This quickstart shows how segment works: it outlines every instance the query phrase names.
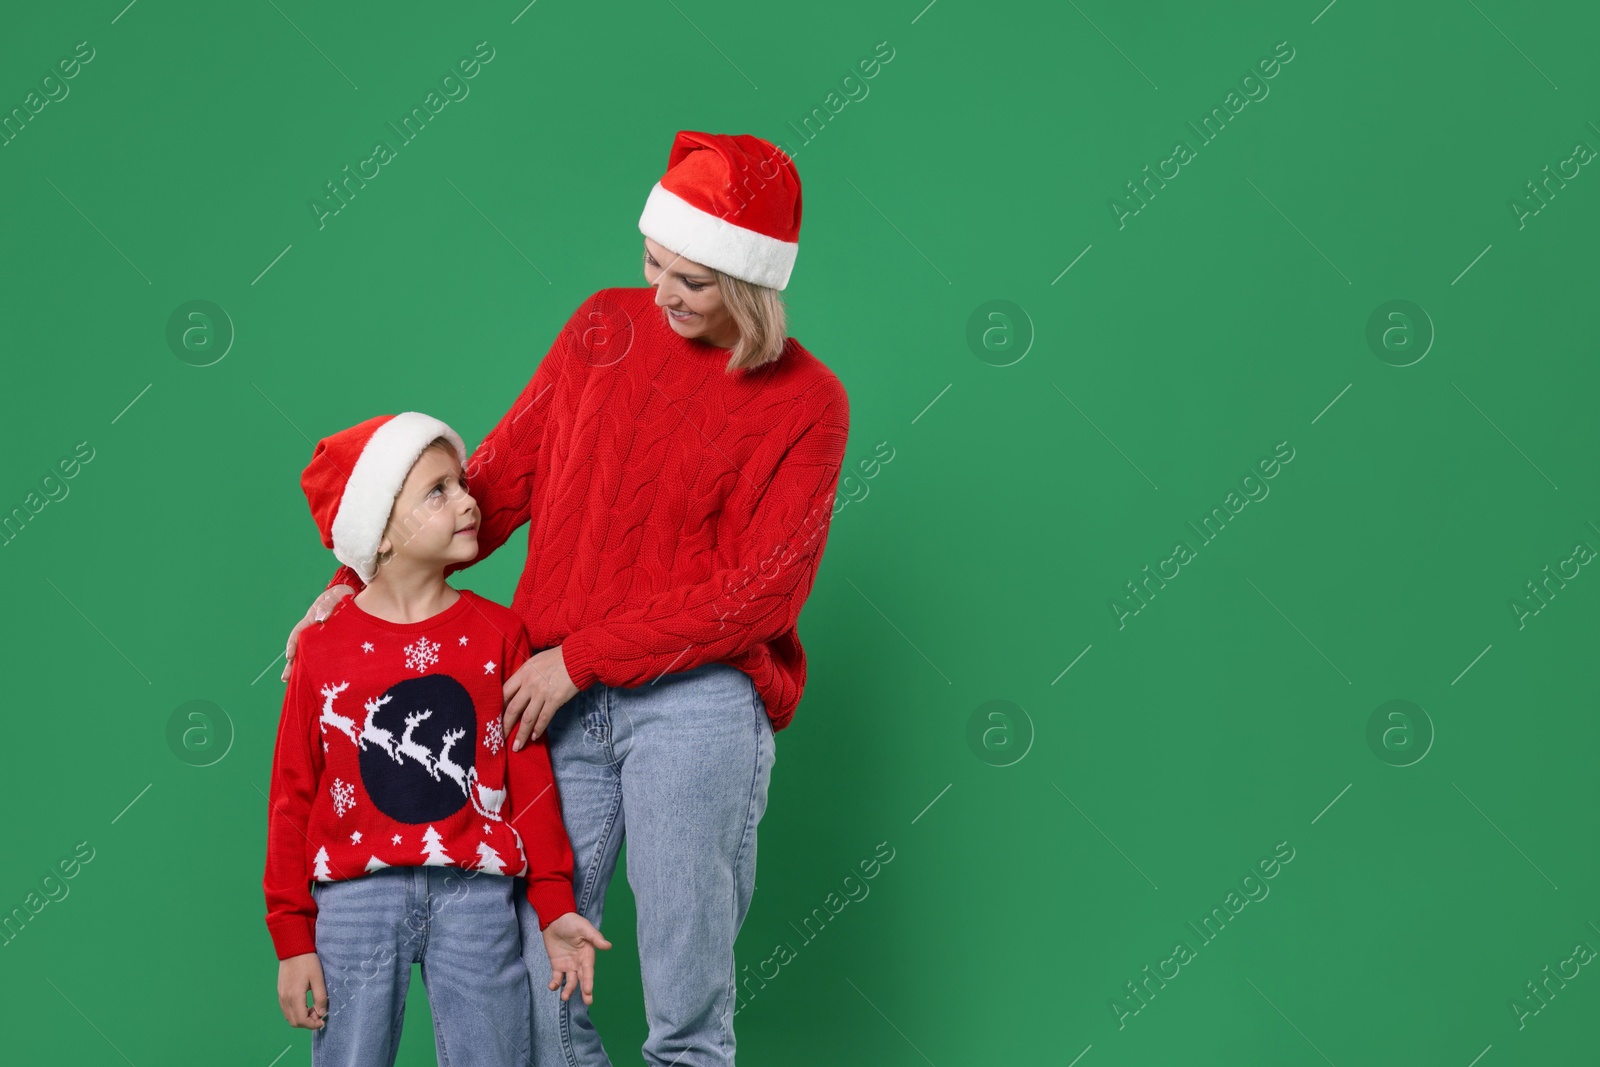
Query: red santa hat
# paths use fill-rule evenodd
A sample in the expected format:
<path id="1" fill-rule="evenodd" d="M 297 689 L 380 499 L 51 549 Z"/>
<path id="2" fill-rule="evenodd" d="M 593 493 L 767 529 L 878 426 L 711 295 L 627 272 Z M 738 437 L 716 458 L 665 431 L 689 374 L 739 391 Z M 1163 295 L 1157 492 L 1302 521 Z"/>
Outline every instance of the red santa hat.
<path id="1" fill-rule="evenodd" d="M 370 582 L 376 570 L 377 551 L 398 494 L 416 460 L 433 440 L 443 436 L 453 447 L 462 466 L 468 459 L 461 437 L 443 421 L 413 410 L 396 415 L 379 415 L 320 440 L 300 480 L 325 546 L 331 548 L 339 561 L 355 570 L 364 582 Z"/>
<path id="2" fill-rule="evenodd" d="M 679 130 L 671 149 L 666 174 L 652 187 L 638 225 L 642 233 L 678 255 L 755 284 L 782 290 L 787 284 L 797 255 L 801 210 L 801 185 L 791 158 L 772 143 L 751 135 L 725 135 Z"/>

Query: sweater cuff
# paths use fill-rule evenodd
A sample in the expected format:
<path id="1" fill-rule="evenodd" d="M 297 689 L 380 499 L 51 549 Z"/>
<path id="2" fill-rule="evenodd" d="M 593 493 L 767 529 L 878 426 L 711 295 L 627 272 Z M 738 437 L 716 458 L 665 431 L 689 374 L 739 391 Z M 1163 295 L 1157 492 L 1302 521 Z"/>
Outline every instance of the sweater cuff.
<path id="1" fill-rule="evenodd" d="M 580 629 L 567 637 L 560 645 L 564 665 L 574 686 L 581 691 L 586 690 L 598 680 L 600 660 L 587 629 Z"/>
<path id="2" fill-rule="evenodd" d="M 315 918 L 296 914 L 269 920 L 268 926 L 277 956 L 281 960 L 302 954 L 315 952 Z"/>
<path id="3" fill-rule="evenodd" d="M 528 881 L 527 897 L 537 914 L 541 931 L 548 927 L 554 920 L 569 912 L 577 912 L 575 899 L 570 881 L 563 879 L 538 879 Z"/>
<path id="4" fill-rule="evenodd" d="M 357 594 L 365 590 L 365 584 L 355 570 L 347 565 L 341 565 L 324 589 L 332 589 L 335 585 L 344 584 L 349 585 Z"/>

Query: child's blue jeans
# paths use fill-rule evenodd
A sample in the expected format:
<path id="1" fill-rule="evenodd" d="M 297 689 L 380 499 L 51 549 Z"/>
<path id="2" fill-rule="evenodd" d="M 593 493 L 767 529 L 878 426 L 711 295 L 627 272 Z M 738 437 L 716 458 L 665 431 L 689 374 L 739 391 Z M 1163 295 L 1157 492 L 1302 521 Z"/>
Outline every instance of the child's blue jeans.
<path id="1" fill-rule="evenodd" d="M 628 880 L 636 901 L 644 1000 L 649 1030 L 642 1051 L 645 1063 L 662 1067 L 724 1067 L 734 1064 L 735 940 L 750 905 L 755 878 L 757 825 L 764 814 L 775 755 L 774 736 L 764 704 L 748 675 L 726 664 L 712 663 L 629 688 L 592 684 L 559 710 L 547 728 L 549 751 L 573 854 L 577 910 L 600 929 L 604 902 L 626 832 Z M 533 1063 L 538 1067 L 609 1067 L 610 1062 L 578 991 L 565 1001 L 547 987 L 552 973 L 535 912 L 522 893 L 516 902 L 533 996 Z M 607 962 L 603 952 L 597 967 L 596 998 L 607 996 Z"/>
<path id="2" fill-rule="evenodd" d="M 312 892 L 317 905 L 316 948 L 328 993 L 328 1019 L 312 1038 L 313 1067 L 392 1067 L 397 1055 L 412 964 L 419 962 L 433 1016 L 438 1062 L 453 1067 L 498 1067 L 529 1062 L 529 979 L 520 952 L 520 936 L 513 898 L 520 881 L 510 876 L 438 866 L 386 867 L 349 880 L 313 883 Z"/>

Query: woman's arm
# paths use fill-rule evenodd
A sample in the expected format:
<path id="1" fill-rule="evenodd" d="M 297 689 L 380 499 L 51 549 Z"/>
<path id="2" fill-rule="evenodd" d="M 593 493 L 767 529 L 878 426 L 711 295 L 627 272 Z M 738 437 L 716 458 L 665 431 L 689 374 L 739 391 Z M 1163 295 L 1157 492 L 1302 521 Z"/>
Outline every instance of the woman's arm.
<path id="1" fill-rule="evenodd" d="M 477 536 L 478 552 L 472 560 L 446 566 L 445 575 L 476 564 L 504 544 L 519 527 L 530 520 L 535 467 L 543 441 L 546 417 L 556 399 L 553 390 L 567 375 L 569 346 L 588 326 L 602 290 L 590 295 L 569 318 L 516 401 L 468 459 L 464 473 L 467 487 L 480 507 L 481 517 Z M 286 647 L 286 661 L 281 680 L 288 680 L 301 629 L 323 619 L 340 597 L 361 592 L 366 585 L 352 567 L 340 565 L 323 592 L 291 632 Z"/>
<path id="2" fill-rule="evenodd" d="M 683 671 L 727 658 L 793 628 L 809 594 L 824 549 L 848 434 L 848 402 L 841 387 L 837 396 L 788 449 L 762 493 L 753 521 L 743 534 L 734 565 L 717 569 L 705 581 L 672 589 L 573 632 L 559 645 L 572 685 L 584 690 L 596 681 L 612 686 L 630 687 L 644 684 L 670 671 Z"/>

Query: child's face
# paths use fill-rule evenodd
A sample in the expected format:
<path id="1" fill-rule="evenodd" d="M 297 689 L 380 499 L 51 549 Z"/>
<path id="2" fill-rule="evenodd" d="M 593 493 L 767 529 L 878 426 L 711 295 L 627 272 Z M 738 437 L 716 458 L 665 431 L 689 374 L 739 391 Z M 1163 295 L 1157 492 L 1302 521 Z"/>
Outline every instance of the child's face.
<path id="1" fill-rule="evenodd" d="M 461 467 L 453 452 L 431 447 L 424 451 L 412 468 L 397 497 L 378 550 L 395 554 L 382 566 L 386 570 L 398 562 L 422 569 L 443 568 L 447 563 L 472 560 L 477 554 L 477 529 L 480 513 L 476 502 L 467 490 Z"/>

